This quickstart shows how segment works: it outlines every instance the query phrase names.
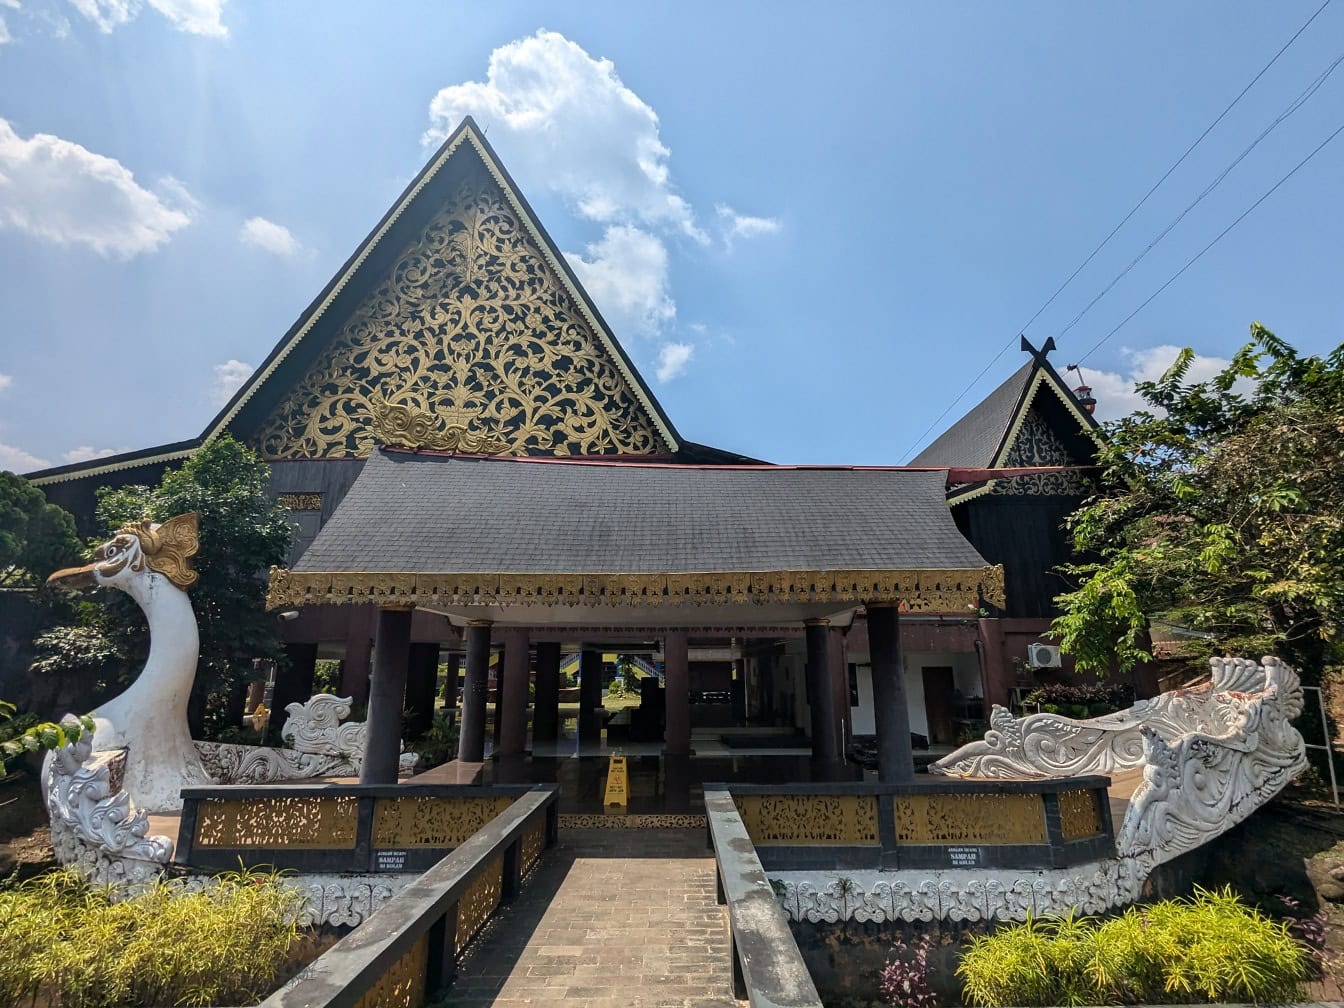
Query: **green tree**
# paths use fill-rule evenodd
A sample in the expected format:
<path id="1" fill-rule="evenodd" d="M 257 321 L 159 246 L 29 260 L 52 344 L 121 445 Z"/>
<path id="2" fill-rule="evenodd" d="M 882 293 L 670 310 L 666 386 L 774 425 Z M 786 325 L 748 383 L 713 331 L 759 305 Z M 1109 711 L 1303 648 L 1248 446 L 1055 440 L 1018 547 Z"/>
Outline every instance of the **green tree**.
<path id="1" fill-rule="evenodd" d="M 0 472 L 0 587 L 27 587 L 41 584 L 50 573 L 63 566 L 76 562 L 82 551 L 73 517 L 57 505 L 48 503 L 42 492 L 25 479 L 10 472 Z"/>
<path id="2" fill-rule="evenodd" d="M 1186 383 L 1193 355 L 1187 348 L 1160 380 L 1137 385 L 1148 407 L 1109 426 L 1101 452 L 1102 490 L 1071 518 L 1076 549 L 1090 560 L 1066 568 L 1079 587 L 1057 598 L 1061 609 L 1052 631 L 1081 667 L 1101 671 L 1147 660 L 1147 620 L 1159 617 L 1210 635 L 1196 644 L 1206 650 L 1247 655 L 1276 654 L 1298 668 L 1307 684 L 1319 684 L 1324 669 L 1344 659 L 1339 620 L 1344 608 L 1344 344 L 1325 357 L 1303 356 L 1257 322 L 1251 328 L 1251 340 L 1222 372 L 1205 382 Z"/>
<path id="3" fill-rule="evenodd" d="M 289 517 L 267 494 L 268 466 L 239 441 L 225 435 L 200 448 L 179 468 L 165 473 L 158 487 L 129 486 L 98 491 L 97 519 L 107 538 L 124 524 L 146 517 L 159 521 L 190 511 L 199 512 L 200 549 L 193 561 L 201 579 L 189 590 L 200 630 L 200 655 L 191 705 L 192 728 L 197 737 L 210 737 L 241 720 L 247 682 L 253 676 L 253 659 L 285 660 L 276 617 L 265 612 L 266 573 L 270 566 L 285 562 L 292 533 Z M 44 654 L 33 667 L 64 661 L 100 667 L 112 652 L 128 676 L 138 672 L 147 651 L 147 627 L 135 603 L 120 591 L 103 592 L 105 605 L 85 607 L 82 627 L 59 628 L 43 636 Z"/>

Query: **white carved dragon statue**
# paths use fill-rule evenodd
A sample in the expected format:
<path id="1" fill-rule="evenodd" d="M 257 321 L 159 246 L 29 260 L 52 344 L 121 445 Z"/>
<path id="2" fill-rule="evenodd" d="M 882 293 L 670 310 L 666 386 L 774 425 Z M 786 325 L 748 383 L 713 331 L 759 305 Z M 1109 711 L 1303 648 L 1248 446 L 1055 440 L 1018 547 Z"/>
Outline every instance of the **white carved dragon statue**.
<path id="1" fill-rule="evenodd" d="M 97 709 L 92 752 L 126 750 L 123 786 L 139 809 L 157 812 L 181 809 L 180 789 L 213 783 L 203 768 L 188 728 L 187 707 L 199 654 L 199 639 L 195 615 L 186 591 L 199 578 L 190 561 L 198 549 L 198 514 L 188 513 L 157 524 L 147 520 L 125 526 L 95 551 L 91 564 L 52 573 L 48 583 L 75 590 L 96 587 L 114 587 L 131 596 L 144 612 L 150 631 L 150 651 L 143 669 L 129 688 Z"/>

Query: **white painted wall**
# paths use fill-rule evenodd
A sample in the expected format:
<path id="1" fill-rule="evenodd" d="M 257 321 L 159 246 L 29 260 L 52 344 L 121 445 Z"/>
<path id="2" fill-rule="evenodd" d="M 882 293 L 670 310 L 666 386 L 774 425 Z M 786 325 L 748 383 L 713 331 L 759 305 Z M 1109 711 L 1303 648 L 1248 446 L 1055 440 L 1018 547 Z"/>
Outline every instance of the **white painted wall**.
<path id="1" fill-rule="evenodd" d="M 908 652 L 903 654 L 905 686 L 911 732 L 927 736 L 928 726 L 923 687 L 923 668 L 928 667 L 952 667 L 954 685 L 966 698 L 982 696 L 983 692 L 977 655 L 973 653 L 932 653 Z M 876 732 L 872 684 L 872 673 L 868 655 L 851 653 L 849 659 L 858 664 L 858 682 L 859 706 L 850 709 L 854 735 L 872 735 Z"/>

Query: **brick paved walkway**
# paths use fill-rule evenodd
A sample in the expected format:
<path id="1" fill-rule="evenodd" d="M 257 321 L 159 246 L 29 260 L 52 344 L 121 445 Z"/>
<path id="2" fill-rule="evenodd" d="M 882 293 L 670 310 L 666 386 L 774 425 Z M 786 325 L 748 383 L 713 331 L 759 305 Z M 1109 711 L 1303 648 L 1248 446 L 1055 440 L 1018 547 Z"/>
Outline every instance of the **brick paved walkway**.
<path id="1" fill-rule="evenodd" d="M 548 851 L 516 901 L 498 914 L 460 964 L 458 977 L 442 1006 L 539 1005 L 557 1002 L 601 1008 L 731 1008 L 745 1003 L 732 999 L 726 915 L 715 899 L 714 863 L 701 830 L 561 830 L 559 846 Z"/>

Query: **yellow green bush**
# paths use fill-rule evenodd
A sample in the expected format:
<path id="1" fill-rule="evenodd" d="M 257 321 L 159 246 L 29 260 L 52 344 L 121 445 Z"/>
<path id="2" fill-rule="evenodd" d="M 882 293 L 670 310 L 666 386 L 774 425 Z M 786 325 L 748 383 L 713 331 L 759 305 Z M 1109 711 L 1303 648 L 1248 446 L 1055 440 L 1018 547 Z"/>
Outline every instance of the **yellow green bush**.
<path id="1" fill-rule="evenodd" d="M 1072 917 L 1031 920 L 971 939 L 958 966 L 967 1003 L 992 1008 L 1007 1006 L 1217 1002 L 1273 1003 L 1297 1000 L 1310 968 L 1310 953 L 1281 924 L 1245 904 L 1229 889 L 1213 892 L 1197 889 L 1193 897 L 1130 908 L 1119 916 L 1102 920 Z"/>
<path id="2" fill-rule="evenodd" d="M 0 1005 L 48 1004 L 54 1008 L 138 1008 L 142 1006 L 253 1004 L 269 993 L 298 933 L 294 920 L 302 896 L 266 873 L 227 873 L 201 892 L 189 892 L 160 881 L 130 899 L 115 903 L 109 889 L 88 885 L 72 872 L 58 870 L 17 885 L 0 885 Z"/>

